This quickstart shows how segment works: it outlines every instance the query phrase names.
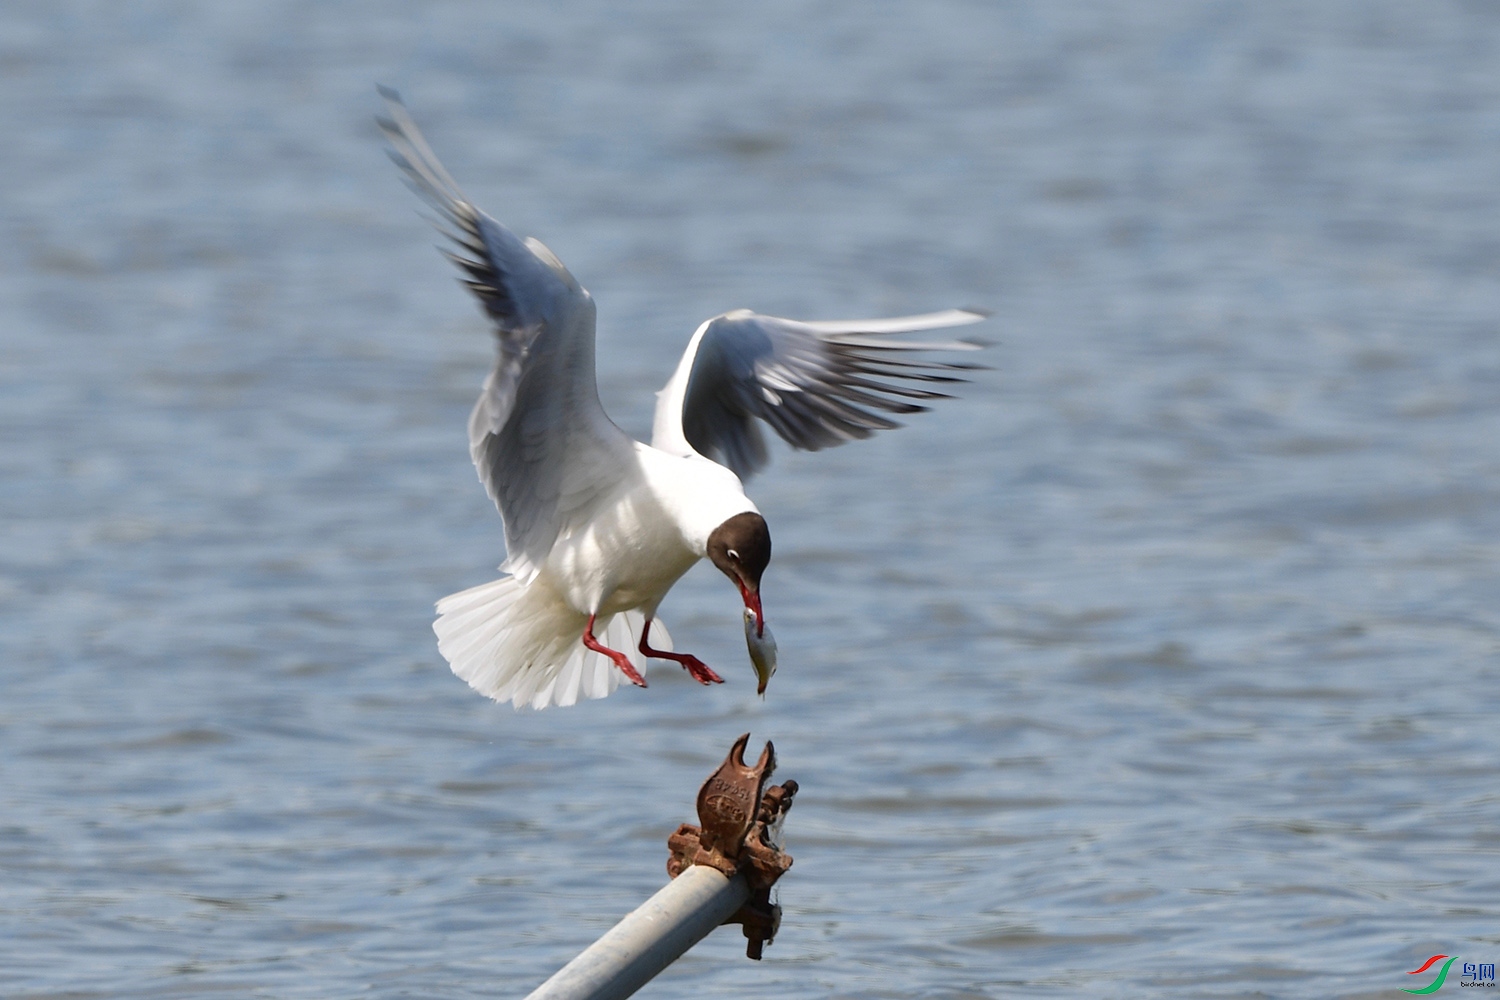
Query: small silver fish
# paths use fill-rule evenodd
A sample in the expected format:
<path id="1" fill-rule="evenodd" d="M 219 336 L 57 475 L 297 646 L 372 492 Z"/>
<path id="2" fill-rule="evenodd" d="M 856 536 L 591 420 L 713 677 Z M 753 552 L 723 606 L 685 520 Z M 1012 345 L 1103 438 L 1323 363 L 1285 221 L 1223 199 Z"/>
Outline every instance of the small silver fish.
<path id="1" fill-rule="evenodd" d="M 747 607 L 744 611 L 744 624 L 748 653 L 759 683 L 757 693 L 763 697 L 769 681 L 777 670 L 777 645 L 774 637 L 769 628 L 762 626 L 757 630 L 756 614 Z"/>

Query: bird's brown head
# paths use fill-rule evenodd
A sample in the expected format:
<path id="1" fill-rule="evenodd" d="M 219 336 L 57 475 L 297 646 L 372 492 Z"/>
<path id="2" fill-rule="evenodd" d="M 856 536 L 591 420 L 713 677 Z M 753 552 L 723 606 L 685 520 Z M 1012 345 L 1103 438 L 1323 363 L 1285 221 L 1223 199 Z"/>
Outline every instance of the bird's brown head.
<path id="1" fill-rule="evenodd" d="M 709 536 L 707 544 L 707 557 L 739 588 L 745 607 L 755 614 L 758 634 L 764 632 L 764 619 L 759 592 L 762 575 L 771 557 L 771 542 L 767 524 L 759 513 L 745 512 L 733 516 L 717 527 Z"/>

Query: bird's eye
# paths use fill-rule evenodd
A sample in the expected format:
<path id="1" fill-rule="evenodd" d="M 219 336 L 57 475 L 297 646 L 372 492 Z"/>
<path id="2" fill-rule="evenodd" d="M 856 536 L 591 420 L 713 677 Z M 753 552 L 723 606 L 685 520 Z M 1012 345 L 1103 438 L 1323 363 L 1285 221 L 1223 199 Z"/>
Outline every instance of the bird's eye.
<path id="1" fill-rule="evenodd" d="M 740 558 L 739 554 L 736 550 L 732 549 L 728 549 L 727 554 L 731 559 L 739 560 Z"/>

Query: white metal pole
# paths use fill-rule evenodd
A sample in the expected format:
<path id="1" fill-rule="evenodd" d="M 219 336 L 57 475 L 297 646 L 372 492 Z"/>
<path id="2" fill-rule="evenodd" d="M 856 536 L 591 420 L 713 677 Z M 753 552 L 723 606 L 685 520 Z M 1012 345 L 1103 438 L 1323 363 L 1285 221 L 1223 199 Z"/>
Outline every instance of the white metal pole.
<path id="1" fill-rule="evenodd" d="M 729 878 L 713 867 L 693 864 L 528 996 L 526 1000 L 621 1000 L 630 996 L 732 915 L 750 898 L 751 893 L 743 874 Z"/>

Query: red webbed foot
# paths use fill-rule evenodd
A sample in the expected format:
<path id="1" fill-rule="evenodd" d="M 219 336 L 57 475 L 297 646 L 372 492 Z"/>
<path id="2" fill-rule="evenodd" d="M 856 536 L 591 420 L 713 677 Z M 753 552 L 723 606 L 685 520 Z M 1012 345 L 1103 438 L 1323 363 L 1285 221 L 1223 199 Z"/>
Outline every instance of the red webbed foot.
<path id="1" fill-rule="evenodd" d="M 638 649 L 647 657 L 672 660 L 684 667 L 693 679 L 704 685 L 723 683 L 723 678 L 695 656 L 655 649 L 649 645 L 648 638 L 652 620 L 647 618 Z"/>
<path id="2" fill-rule="evenodd" d="M 643 688 L 647 687 L 646 681 L 633 665 L 624 653 L 609 648 L 600 643 L 593 633 L 596 616 L 591 615 L 585 628 L 582 639 L 585 646 L 591 650 L 602 653 L 610 658 L 628 680 L 635 685 Z"/>

